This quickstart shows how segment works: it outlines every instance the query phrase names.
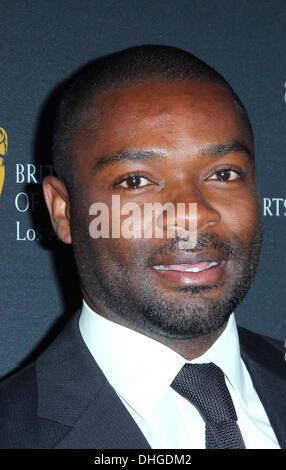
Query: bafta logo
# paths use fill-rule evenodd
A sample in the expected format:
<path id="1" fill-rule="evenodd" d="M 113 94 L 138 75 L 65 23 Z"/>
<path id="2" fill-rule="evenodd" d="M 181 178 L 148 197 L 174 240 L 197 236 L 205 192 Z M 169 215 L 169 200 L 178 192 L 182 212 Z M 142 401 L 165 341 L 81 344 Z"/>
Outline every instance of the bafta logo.
<path id="1" fill-rule="evenodd" d="M 5 175 L 4 157 L 7 153 L 8 149 L 8 139 L 6 131 L 2 128 L 0 126 L 0 199 L 4 185 Z"/>

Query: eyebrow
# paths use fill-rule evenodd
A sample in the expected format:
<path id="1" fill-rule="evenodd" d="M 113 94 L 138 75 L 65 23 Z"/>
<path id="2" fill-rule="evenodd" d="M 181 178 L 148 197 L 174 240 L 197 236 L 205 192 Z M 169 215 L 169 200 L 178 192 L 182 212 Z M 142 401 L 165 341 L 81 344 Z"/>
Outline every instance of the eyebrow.
<path id="1" fill-rule="evenodd" d="M 126 150 L 120 150 L 112 154 L 102 156 L 99 161 L 94 164 L 93 169 L 97 169 L 101 168 L 106 165 L 114 164 L 118 162 L 125 161 L 134 161 L 157 160 L 161 160 L 165 161 L 168 159 L 168 155 L 166 152 L 159 150 L 154 149 L 150 150 L 136 150 L 132 151 Z M 234 139 L 233 141 L 221 144 L 214 145 L 214 144 L 203 146 L 199 150 L 199 152 L 202 156 L 207 157 L 217 156 L 218 157 L 229 154 L 237 152 L 242 152 L 247 153 L 250 159 L 253 159 L 252 153 L 248 147 L 243 143 Z"/>
<path id="2" fill-rule="evenodd" d="M 97 162 L 95 164 L 93 168 L 96 169 L 100 168 L 103 166 L 113 164 L 119 161 L 133 161 L 156 160 L 165 160 L 168 158 L 164 152 L 156 150 L 136 150 L 132 151 L 124 150 L 119 150 L 119 151 L 109 155 L 105 155 Z"/>
<path id="3" fill-rule="evenodd" d="M 210 145 L 202 148 L 202 154 L 206 156 L 219 156 L 226 155 L 231 153 L 242 152 L 247 153 L 250 159 L 254 159 L 252 153 L 246 144 L 243 143 L 237 140 L 233 140 L 233 141 L 227 143 L 215 145 Z"/>

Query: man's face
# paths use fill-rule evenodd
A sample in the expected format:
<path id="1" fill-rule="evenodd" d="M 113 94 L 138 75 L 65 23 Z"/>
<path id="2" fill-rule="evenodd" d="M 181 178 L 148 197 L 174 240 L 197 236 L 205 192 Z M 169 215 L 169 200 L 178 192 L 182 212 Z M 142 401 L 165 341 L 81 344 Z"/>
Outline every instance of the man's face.
<path id="1" fill-rule="evenodd" d="M 109 91 L 97 98 L 97 117 L 85 132 L 75 139 L 74 191 L 71 197 L 71 230 L 73 246 L 85 298 L 95 311 L 108 318 L 148 334 L 177 338 L 189 338 L 207 334 L 220 328 L 246 293 L 253 278 L 258 260 L 261 237 L 260 222 L 260 211 L 252 159 L 248 152 L 254 152 L 252 139 L 229 92 L 220 85 L 209 83 L 167 82 L 152 81 L 123 89 Z M 143 210 L 144 203 L 197 203 L 197 246 L 193 249 L 179 249 L 179 238 L 112 238 L 94 239 L 89 236 L 89 207 L 95 202 L 103 202 L 110 208 L 110 228 L 111 222 L 112 195 L 120 195 L 121 206 L 128 202 L 136 203 Z"/>

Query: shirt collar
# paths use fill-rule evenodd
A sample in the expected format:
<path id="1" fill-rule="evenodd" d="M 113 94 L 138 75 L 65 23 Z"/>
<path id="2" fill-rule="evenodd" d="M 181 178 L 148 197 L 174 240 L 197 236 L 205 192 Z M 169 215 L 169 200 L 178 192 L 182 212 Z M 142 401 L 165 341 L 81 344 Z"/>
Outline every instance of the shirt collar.
<path id="1" fill-rule="evenodd" d="M 244 385 L 240 357 L 239 343 L 235 320 L 232 314 L 224 331 L 207 352 L 193 361 L 188 361 L 173 350 L 159 342 L 133 330 L 108 320 L 94 312 L 84 301 L 79 322 L 80 330 L 85 343 L 109 382 L 121 398 L 144 419 L 151 417 L 159 402 L 170 389 L 170 384 L 186 362 L 213 362 L 221 368 L 233 387 L 237 390 L 241 397 L 244 398 Z"/>

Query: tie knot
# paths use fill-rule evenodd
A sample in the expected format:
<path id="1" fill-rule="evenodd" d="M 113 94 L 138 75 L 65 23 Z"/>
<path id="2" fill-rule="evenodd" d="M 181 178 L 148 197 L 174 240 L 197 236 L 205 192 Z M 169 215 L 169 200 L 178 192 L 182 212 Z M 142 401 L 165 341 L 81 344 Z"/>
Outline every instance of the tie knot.
<path id="1" fill-rule="evenodd" d="M 205 364 L 185 364 L 172 382 L 171 387 L 181 395 L 189 400 L 199 409 L 206 421 L 217 423 L 229 420 L 238 420 L 230 394 L 226 385 L 224 375 L 221 369 L 211 362 Z"/>

